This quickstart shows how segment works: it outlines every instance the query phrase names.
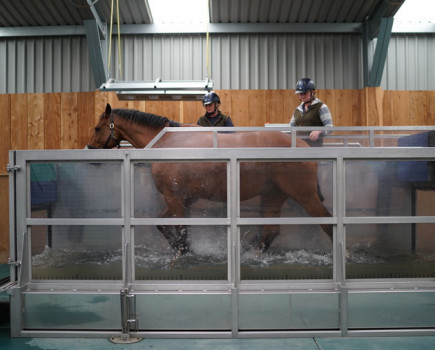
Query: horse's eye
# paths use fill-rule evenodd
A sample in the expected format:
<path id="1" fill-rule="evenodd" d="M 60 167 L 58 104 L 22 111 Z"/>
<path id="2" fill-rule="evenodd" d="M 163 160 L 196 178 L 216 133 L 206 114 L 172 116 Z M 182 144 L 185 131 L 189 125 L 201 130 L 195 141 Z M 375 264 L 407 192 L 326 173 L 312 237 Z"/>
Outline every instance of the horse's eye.
<path id="1" fill-rule="evenodd" d="M 95 127 L 95 132 L 99 132 L 101 128 L 99 127 Z"/>

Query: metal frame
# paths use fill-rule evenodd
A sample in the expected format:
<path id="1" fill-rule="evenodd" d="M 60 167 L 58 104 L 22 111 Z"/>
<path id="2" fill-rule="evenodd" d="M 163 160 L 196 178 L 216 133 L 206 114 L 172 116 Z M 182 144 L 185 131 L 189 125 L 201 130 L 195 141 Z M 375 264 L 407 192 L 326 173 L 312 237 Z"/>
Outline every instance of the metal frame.
<path id="1" fill-rule="evenodd" d="M 149 337 L 195 337 L 199 338 L 218 337 L 224 338 L 330 336 L 435 335 L 435 328 L 381 329 L 349 329 L 349 299 L 363 295 L 384 295 L 388 293 L 435 293 L 435 279 L 429 278 L 348 280 L 345 276 L 346 224 L 435 223 L 435 216 L 367 217 L 345 217 L 345 168 L 347 160 L 422 160 L 435 161 L 434 151 L 429 148 L 408 148 L 402 147 L 376 148 L 372 139 L 369 147 L 280 148 L 244 149 L 225 149 L 221 148 L 203 149 L 171 149 L 170 153 L 167 149 L 87 150 L 10 151 L 10 166 L 20 166 L 12 173 L 10 182 L 11 196 L 11 260 L 22 262 L 21 266 L 11 266 L 11 278 L 17 280 L 18 284 L 10 290 L 11 298 L 11 336 L 115 337 L 125 328 L 119 314 L 119 330 L 38 330 L 24 329 L 22 312 L 25 308 L 27 298 L 42 295 L 67 295 L 76 296 L 103 295 L 117 300 L 120 292 L 142 298 L 160 296 L 164 298 L 187 298 L 198 296 L 211 300 L 216 297 L 227 300 L 231 313 L 228 329 L 200 331 L 139 331 L 137 335 Z M 227 163 L 228 175 L 228 218 L 188 218 L 166 219 L 132 217 L 132 203 L 133 161 L 222 161 Z M 106 219 L 41 219 L 27 217 L 29 205 L 25 200 L 29 197 L 27 185 L 29 179 L 28 164 L 33 161 L 67 161 L 92 162 L 117 161 L 122 165 L 122 218 Z M 240 161 L 263 161 L 324 160 L 333 161 L 333 216 L 329 218 L 240 218 L 238 177 Z M 223 225 L 228 227 L 228 281 L 134 281 L 133 226 L 153 224 Z M 333 265 L 333 280 L 270 280 L 266 281 L 242 280 L 240 274 L 240 252 L 239 229 L 245 225 L 286 224 L 306 224 L 334 224 Z M 123 281 L 93 281 L 75 280 L 65 281 L 31 280 L 31 272 L 29 228 L 34 225 L 114 225 L 123 227 Z M 291 299 L 300 296 L 314 297 L 327 296 L 337 300 L 338 327 L 334 329 L 282 330 L 245 330 L 239 328 L 241 299 L 252 296 L 276 297 L 286 295 Z M 435 128 L 418 128 L 413 127 L 381 128 L 333 128 L 332 130 L 368 131 L 369 138 L 377 138 L 376 131 L 435 130 Z M 165 132 L 204 131 L 197 128 L 166 128 L 158 137 L 162 136 Z M 297 132 L 306 128 L 277 128 L 277 130 Z M 265 128 L 233 128 L 246 131 L 265 130 Z M 226 128 L 212 128 L 216 132 Z"/>

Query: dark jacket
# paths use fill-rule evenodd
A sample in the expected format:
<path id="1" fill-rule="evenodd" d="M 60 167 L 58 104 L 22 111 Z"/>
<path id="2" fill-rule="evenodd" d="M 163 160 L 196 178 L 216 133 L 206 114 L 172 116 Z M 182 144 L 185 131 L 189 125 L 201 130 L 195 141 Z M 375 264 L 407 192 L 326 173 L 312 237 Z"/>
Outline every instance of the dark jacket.
<path id="1" fill-rule="evenodd" d="M 201 126 L 208 127 L 219 127 L 234 126 L 230 117 L 223 114 L 219 111 L 218 110 L 218 115 L 215 117 L 209 117 L 206 112 L 206 114 L 198 119 L 197 124 Z"/>

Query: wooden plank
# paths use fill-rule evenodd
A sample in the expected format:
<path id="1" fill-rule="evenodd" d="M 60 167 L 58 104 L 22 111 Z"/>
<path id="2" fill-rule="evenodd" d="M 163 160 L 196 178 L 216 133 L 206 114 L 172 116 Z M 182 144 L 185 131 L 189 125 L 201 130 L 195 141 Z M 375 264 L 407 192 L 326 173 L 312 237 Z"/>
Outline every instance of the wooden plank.
<path id="1" fill-rule="evenodd" d="M 283 115 L 282 123 L 286 124 L 288 123 L 289 125 L 292 116 L 295 110 L 300 103 L 300 101 L 298 97 L 295 93 L 295 89 L 289 89 L 285 90 L 282 90 Z"/>
<path id="2" fill-rule="evenodd" d="M 11 97 L 11 149 L 15 150 L 24 149 L 28 149 L 27 139 L 28 141 L 27 118 L 27 94 L 12 94 Z"/>
<path id="3" fill-rule="evenodd" d="M 427 91 L 427 109 L 426 118 L 424 124 L 425 125 L 435 125 L 435 91 Z"/>
<path id="4" fill-rule="evenodd" d="M 9 249 L 9 195 L 9 178 L 5 175 L 0 175 L 0 211 L 3 215 L 0 215 L 0 263 L 6 263 L 9 256 L 10 258 Z"/>
<path id="5" fill-rule="evenodd" d="M 364 87 L 365 95 L 365 102 L 364 100 L 366 111 L 366 126 L 383 126 L 384 121 L 383 120 L 383 102 L 384 90 L 379 87 Z"/>
<path id="6" fill-rule="evenodd" d="M 202 102 L 192 101 L 184 101 L 180 107 L 181 109 L 180 118 L 180 122 L 183 123 L 190 124 L 188 123 L 195 124 L 196 124 L 198 120 L 201 115 L 204 115 L 205 111 L 203 107 L 202 106 Z"/>
<path id="7" fill-rule="evenodd" d="M 366 120 L 365 116 L 366 112 L 365 110 L 365 106 L 363 102 L 363 90 L 359 90 L 355 89 L 356 90 L 351 90 L 352 92 L 352 107 L 350 124 L 345 126 L 366 126 L 365 121 Z"/>
<path id="8" fill-rule="evenodd" d="M 77 98 L 77 93 L 63 93 L 61 97 L 61 149 L 78 149 L 78 133 Z"/>
<path id="9" fill-rule="evenodd" d="M 316 91 L 316 94 L 321 101 L 325 103 L 328 107 L 333 117 L 337 115 L 336 106 L 336 90 L 318 90 L 320 91 Z"/>
<path id="10" fill-rule="evenodd" d="M 28 98 L 28 149 L 45 149 L 44 136 L 44 99 L 43 94 L 29 93 L 31 94 L 27 94 Z"/>
<path id="11" fill-rule="evenodd" d="M 108 94 L 114 94 L 111 92 L 102 92 L 98 90 L 97 89 L 94 93 L 95 103 L 94 102 L 95 108 L 94 123 L 97 124 L 99 120 L 102 113 L 104 113 L 107 104 L 109 100 L 108 96 L 110 95 Z"/>
<path id="12" fill-rule="evenodd" d="M 96 124 L 94 120 L 96 112 L 95 109 L 95 101 L 93 92 L 83 92 L 77 94 L 77 123 L 79 132 L 78 135 L 78 147 L 82 148 L 86 146 L 92 135 L 94 128 Z"/>
<path id="13" fill-rule="evenodd" d="M 337 90 L 335 96 L 335 106 L 339 106 L 339 108 L 335 108 L 335 112 L 331 112 L 332 117 L 334 126 L 348 126 L 352 125 L 353 100 L 353 94 L 352 90 Z"/>
<path id="14" fill-rule="evenodd" d="M 263 126 L 267 123 L 273 124 L 280 123 L 284 123 L 284 115 L 286 115 L 288 123 L 291 117 L 292 113 L 290 115 L 286 114 L 284 108 L 283 95 L 282 90 L 261 90 L 265 92 L 265 100 L 261 98 L 260 102 L 265 105 L 264 114 L 265 112 L 265 118 L 258 118 L 257 116 L 253 116 L 253 126 Z M 252 98 L 255 99 L 255 93 Z"/>
<path id="15" fill-rule="evenodd" d="M 250 126 L 249 103 L 249 96 L 250 92 L 247 90 L 233 90 L 231 97 L 231 107 L 232 113 L 231 117 L 235 126 L 239 126 L 244 127 Z"/>
<path id="16" fill-rule="evenodd" d="M 108 103 L 111 105 L 112 109 L 121 108 L 119 109 L 124 109 L 129 108 L 128 106 L 130 102 L 131 101 L 119 101 L 117 96 L 116 93 L 117 92 L 108 92 L 108 96 L 107 94 L 108 99 L 107 103 Z"/>
<path id="17" fill-rule="evenodd" d="M 230 116 L 235 126 L 243 126 L 239 124 L 238 120 L 235 120 L 233 115 L 234 113 L 232 108 L 233 106 L 233 94 L 234 90 L 218 90 L 220 91 L 216 91 L 220 99 L 221 103 L 220 109 L 222 113 L 228 116 Z M 198 117 L 204 115 L 205 111 L 201 104 L 200 108 L 197 109 L 198 115 Z"/>
<path id="18" fill-rule="evenodd" d="M 45 129 L 44 137 L 44 141 L 45 149 L 61 149 L 61 143 L 60 139 L 61 135 L 60 103 L 61 99 L 61 93 L 49 93 L 44 95 L 44 131 Z"/>
<path id="19" fill-rule="evenodd" d="M 144 112 L 145 110 L 145 106 L 146 102 L 144 101 L 128 101 L 127 106 L 128 109 L 132 109 Z"/>
<path id="20" fill-rule="evenodd" d="M 146 104 L 146 110 L 144 110 L 148 113 L 155 114 L 161 116 L 163 115 L 163 102 L 161 101 L 147 101 Z"/>
<path id="21" fill-rule="evenodd" d="M 180 101 L 164 101 L 162 104 L 162 116 L 166 117 L 171 120 L 179 122 L 180 120 Z"/>
<path id="22" fill-rule="evenodd" d="M 0 94 L 0 109 L 3 113 L 0 113 L 0 126 L 1 124 L 0 133 L 0 174 L 7 174 L 6 167 L 9 162 L 8 152 L 11 148 L 11 100 L 10 95 Z"/>
<path id="23" fill-rule="evenodd" d="M 427 112 L 427 95 L 426 91 L 409 91 L 409 111 L 408 109 L 409 117 L 409 124 L 406 125 L 418 126 L 421 125 L 425 125 L 426 116 Z"/>
<path id="24" fill-rule="evenodd" d="M 246 126 L 256 127 L 254 126 L 264 126 L 267 122 L 267 95 L 266 90 L 250 90 L 248 96 L 248 110 L 249 114 L 248 123 Z"/>
<path id="25" fill-rule="evenodd" d="M 405 126 L 410 125 L 409 114 L 409 91 L 394 91 L 393 110 L 393 125 L 401 126 Z"/>

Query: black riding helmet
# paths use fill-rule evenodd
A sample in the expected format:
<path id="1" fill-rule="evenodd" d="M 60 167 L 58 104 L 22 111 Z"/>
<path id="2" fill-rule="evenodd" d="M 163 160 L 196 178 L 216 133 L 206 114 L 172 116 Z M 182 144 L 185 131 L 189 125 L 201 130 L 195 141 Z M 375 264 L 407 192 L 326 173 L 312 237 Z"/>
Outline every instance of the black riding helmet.
<path id="1" fill-rule="evenodd" d="M 313 91 L 315 90 L 315 86 L 314 81 L 309 78 L 302 78 L 302 79 L 298 81 L 296 85 L 296 89 L 295 94 L 298 94 L 305 93 L 308 91 Z"/>
<path id="2" fill-rule="evenodd" d="M 218 95 L 214 92 L 211 92 L 203 96 L 202 103 L 203 105 L 207 105 L 213 103 L 217 102 L 216 103 L 220 104 L 220 99 Z"/>

